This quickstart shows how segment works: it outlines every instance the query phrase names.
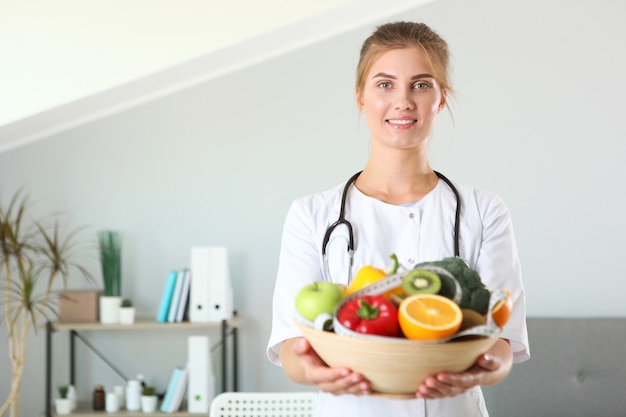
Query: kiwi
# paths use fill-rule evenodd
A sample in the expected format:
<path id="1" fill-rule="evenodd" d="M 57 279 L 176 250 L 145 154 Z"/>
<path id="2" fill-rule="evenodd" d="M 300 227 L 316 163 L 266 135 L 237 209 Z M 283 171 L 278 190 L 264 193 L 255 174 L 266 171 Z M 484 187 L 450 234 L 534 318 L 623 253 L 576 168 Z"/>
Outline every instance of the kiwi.
<path id="1" fill-rule="evenodd" d="M 414 269 L 409 272 L 403 277 L 402 286 L 403 291 L 408 295 L 427 293 L 434 294 L 438 293 L 441 288 L 441 280 L 436 273 L 423 269 Z"/>

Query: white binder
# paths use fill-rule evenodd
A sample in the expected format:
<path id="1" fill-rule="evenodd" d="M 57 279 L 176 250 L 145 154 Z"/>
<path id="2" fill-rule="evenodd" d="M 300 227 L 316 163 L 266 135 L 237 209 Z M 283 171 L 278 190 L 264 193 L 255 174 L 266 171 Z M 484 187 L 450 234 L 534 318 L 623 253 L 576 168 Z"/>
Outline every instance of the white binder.
<path id="1" fill-rule="evenodd" d="M 233 314 L 233 299 L 228 260 L 227 247 L 192 247 L 191 252 L 191 280 L 189 314 L 189 321 L 194 322 L 218 322 L 232 318 Z"/>
<path id="2" fill-rule="evenodd" d="M 210 351 L 210 342 L 208 336 L 188 336 L 188 360 L 187 364 L 188 376 L 187 396 L 188 412 L 193 413 L 208 413 L 211 402 L 214 396 L 214 379 Z"/>

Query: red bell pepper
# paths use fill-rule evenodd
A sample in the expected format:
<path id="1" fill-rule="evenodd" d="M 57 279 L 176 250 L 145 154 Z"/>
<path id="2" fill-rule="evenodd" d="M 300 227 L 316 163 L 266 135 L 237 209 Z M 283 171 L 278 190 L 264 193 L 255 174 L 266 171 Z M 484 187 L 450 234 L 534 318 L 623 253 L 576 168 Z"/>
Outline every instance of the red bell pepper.
<path id="1" fill-rule="evenodd" d="M 400 336 L 400 331 L 397 307 L 388 299 L 381 295 L 375 295 L 373 296 L 365 295 L 350 301 L 341 308 L 336 317 L 343 326 L 353 331 L 365 334 L 395 337 Z"/>

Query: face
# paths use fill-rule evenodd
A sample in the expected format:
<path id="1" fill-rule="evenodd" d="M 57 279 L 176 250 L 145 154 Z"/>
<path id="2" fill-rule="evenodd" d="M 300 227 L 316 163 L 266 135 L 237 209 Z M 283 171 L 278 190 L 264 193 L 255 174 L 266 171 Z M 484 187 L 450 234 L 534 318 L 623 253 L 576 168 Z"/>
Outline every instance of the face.
<path id="1" fill-rule="evenodd" d="M 425 144 L 433 128 L 436 117 L 445 104 L 445 94 L 435 79 L 421 49 L 417 47 L 390 50 L 382 53 L 373 63 L 366 76 L 362 87 L 357 89 L 356 97 L 359 108 L 365 114 L 372 138 L 372 146 L 383 146 L 402 149 L 418 147 Z"/>

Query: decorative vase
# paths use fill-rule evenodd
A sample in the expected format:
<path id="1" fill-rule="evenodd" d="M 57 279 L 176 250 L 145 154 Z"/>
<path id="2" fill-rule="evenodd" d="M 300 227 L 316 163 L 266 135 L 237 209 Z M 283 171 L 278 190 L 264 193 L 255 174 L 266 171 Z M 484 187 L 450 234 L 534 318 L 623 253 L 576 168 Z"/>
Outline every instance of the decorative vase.
<path id="1" fill-rule="evenodd" d="M 99 299 L 99 312 L 100 322 L 104 324 L 112 324 L 119 323 L 119 311 L 122 299 L 122 297 L 118 296 L 101 296 Z"/>
<path id="2" fill-rule="evenodd" d="M 55 404 L 56 414 L 61 415 L 66 415 L 71 413 L 72 409 L 72 399 L 68 398 L 59 398 L 55 399 Z"/>
<path id="3" fill-rule="evenodd" d="M 151 413 L 156 411 L 156 409 L 158 398 L 156 395 L 146 396 L 142 395 L 141 398 L 141 408 L 142 412 L 147 413 Z"/>
<path id="4" fill-rule="evenodd" d="M 128 325 L 129 324 L 133 324 L 135 320 L 135 308 L 133 307 L 120 307 L 119 310 L 119 323 Z"/>

